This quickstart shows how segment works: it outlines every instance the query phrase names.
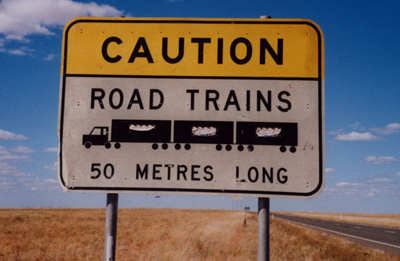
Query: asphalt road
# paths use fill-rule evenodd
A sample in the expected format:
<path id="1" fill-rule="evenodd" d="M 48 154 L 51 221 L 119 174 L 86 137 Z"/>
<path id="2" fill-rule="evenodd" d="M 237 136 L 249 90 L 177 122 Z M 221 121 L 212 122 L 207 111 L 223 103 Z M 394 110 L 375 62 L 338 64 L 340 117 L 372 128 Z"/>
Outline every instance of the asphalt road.
<path id="1" fill-rule="evenodd" d="M 382 250 L 386 252 L 400 256 L 400 229 L 387 228 L 374 226 L 362 225 L 351 223 L 339 222 L 315 219 L 283 215 L 274 213 L 272 218 L 278 218 L 286 220 L 306 226 L 321 230 L 323 231 L 359 244 Z"/>

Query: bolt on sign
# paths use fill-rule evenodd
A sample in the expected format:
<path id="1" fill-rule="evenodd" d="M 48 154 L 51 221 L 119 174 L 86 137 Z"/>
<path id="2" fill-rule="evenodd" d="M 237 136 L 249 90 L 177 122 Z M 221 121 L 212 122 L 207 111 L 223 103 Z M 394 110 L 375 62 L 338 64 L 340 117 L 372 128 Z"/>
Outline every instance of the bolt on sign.
<path id="1" fill-rule="evenodd" d="M 316 24 L 308 20 L 290 19 L 189 19 L 77 18 L 67 24 L 64 31 L 63 45 L 62 76 L 60 91 L 59 134 L 60 142 L 59 165 L 59 179 L 64 189 L 73 192 L 145 192 L 270 197 L 313 197 L 322 189 L 324 181 L 324 48 L 322 32 Z"/>

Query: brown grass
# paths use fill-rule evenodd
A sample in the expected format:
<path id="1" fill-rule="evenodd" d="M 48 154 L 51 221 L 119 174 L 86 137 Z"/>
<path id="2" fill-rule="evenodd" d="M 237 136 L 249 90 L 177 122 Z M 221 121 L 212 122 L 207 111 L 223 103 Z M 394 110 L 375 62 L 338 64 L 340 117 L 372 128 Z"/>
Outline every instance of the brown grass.
<path id="1" fill-rule="evenodd" d="M 323 213 L 301 212 L 279 212 L 279 213 L 288 215 L 292 215 L 326 220 L 347 222 L 359 224 L 379 226 L 396 228 L 400 228 L 400 214 L 365 214 L 343 213 Z"/>
<path id="2" fill-rule="evenodd" d="M 245 212 L 193 210 L 144 209 L 120 209 L 118 215 L 117 246 L 116 260 L 257 260 L 257 213 L 246 213 L 246 226 L 244 226 Z M 59 209 L 55 210 L 37 209 L 1 209 L 0 214 L 0 260 L 101 260 L 103 255 L 105 216 L 105 210 L 93 209 Z M 388 255 L 376 250 L 369 249 L 323 233 L 274 219 L 271 224 L 271 260 L 399 260 L 395 257 Z"/>

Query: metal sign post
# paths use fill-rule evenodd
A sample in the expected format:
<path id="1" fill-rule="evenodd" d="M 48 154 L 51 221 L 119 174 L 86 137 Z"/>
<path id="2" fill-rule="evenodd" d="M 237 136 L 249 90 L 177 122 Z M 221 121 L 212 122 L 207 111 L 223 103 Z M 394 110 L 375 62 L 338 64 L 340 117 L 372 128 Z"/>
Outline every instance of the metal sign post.
<path id="1" fill-rule="evenodd" d="M 111 261 L 115 260 L 116 241 L 117 229 L 117 225 L 118 203 L 118 194 L 107 194 L 106 218 L 105 232 L 104 251 L 104 261 Z"/>
<path id="2" fill-rule="evenodd" d="M 270 228 L 269 216 L 270 208 L 270 199 L 268 198 L 258 198 L 258 261 L 269 261 L 270 251 L 270 244 L 269 240 Z"/>

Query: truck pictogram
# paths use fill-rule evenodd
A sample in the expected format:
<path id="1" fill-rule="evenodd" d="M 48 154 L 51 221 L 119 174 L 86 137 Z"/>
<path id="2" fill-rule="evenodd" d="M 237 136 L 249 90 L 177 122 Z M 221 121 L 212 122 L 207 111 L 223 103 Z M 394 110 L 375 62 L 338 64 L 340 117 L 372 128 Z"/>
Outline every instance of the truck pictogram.
<path id="1" fill-rule="evenodd" d="M 222 145 L 226 145 L 226 150 L 231 151 L 233 143 L 238 145 L 238 151 L 244 151 L 244 145 L 248 145 L 248 151 L 254 151 L 254 145 L 275 146 L 280 146 L 281 152 L 286 152 L 286 146 L 290 146 L 290 151 L 294 153 L 298 144 L 298 123 L 266 122 L 244 122 L 218 121 L 188 121 L 144 120 L 126 120 L 114 119 L 111 124 L 111 134 L 109 126 L 94 126 L 90 133 L 83 135 L 82 145 L 89 149 L 93 146 L 103 146 L 108 149 L 113 145 L 117 149 L 121 148 L 121 143 L 153 143 L 153 149 L 158 149 L 158 143 L 162 143 L 162 148 L 167 149 L 169 143 L 175 143 L 175 149 L 180 150 L 182 142 L 185 146 L 183 147 L 187 150 L 191 149 L 191 144 L 216 144 L 216 150 L 222 150 Z"/>
<path id="2" fill-rule="evenodd" d="M 121 148 L 121 143 L 130 143 L 134 142 L 139 143 L 152 142 L 150 143 L 159 142 L 170 142 L 171 130 L 171 121 L 159 120 L 124 120 L 114 119 L 111 124 L 111 135 L 109 127 L 105 126 L 95 126 L 89 134 L 83 135 L 82 144 L 87 148 L 100 145 L 108 149 L 112 147 L 112 143 L 116 149 Z"/>

